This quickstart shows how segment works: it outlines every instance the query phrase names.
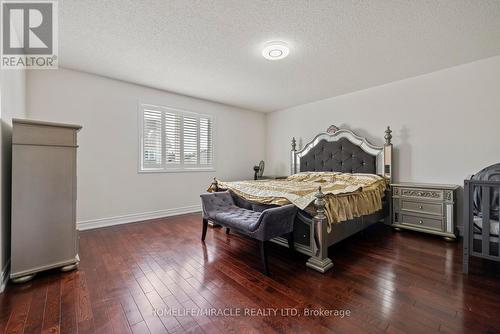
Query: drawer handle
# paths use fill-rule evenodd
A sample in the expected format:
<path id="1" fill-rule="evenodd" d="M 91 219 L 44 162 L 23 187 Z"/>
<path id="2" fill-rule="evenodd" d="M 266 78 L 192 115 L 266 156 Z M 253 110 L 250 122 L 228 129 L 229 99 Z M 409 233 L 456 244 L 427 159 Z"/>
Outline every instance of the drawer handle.
<path id="1" fill-rule="evenodd" d="M 306 238 L 306 235 L 304 233 L 303 238 Z"/>
<path id="2" fill-rule="evenodd" d="M 423 209 L 423 206 L 421 205 L 419 205 L 419 209 Z"/>
<path id="3" fill-rule="evenodd" d="M 421 220 L 419 220 L 419 224 L 423 224 L 423 221 Z"/>

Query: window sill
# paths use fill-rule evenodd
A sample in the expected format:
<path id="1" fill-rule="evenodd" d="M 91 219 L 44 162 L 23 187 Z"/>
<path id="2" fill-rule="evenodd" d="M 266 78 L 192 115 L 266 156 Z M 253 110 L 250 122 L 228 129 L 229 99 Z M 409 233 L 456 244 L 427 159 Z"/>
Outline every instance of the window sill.
<path id="1" fill-rule="evenodd" d="M 214 168 L 206 168 L 176 169 L 172 168 L 173 169 L 148 170 L 139 170 L 138 173 L 139 174 L 162 173 L 184 173 L 203 172 L 214 172 L 217 170 Z"/>

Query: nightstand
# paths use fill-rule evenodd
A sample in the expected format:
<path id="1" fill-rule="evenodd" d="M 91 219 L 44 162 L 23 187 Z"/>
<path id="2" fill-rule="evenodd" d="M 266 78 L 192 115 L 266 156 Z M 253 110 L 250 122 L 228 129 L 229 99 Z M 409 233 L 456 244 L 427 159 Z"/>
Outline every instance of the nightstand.
<path id="1" fill-rule="evenodd" d="M 455 240 L 457 235 L 456 232 L 456 206 L 457 190 L 460 186 L 454 185 L 424 184 L 407 183 L 400 183 L 396 184 L 391 184 L 392 194 L 392 226 L 397 230 L 406 229 L 428 233 L 442 236 L 449 240 Z"/>

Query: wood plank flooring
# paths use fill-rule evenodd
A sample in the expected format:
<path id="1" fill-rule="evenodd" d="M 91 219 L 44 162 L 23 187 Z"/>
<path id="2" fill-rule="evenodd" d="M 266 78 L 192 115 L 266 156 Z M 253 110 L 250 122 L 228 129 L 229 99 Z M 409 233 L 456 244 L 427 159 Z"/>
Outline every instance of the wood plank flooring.
<path id="1" fill-rule="evenodd" d="M 269 249 L 270 278 L 261 274 L 257 242 L 235 234 L 226 235 L 223 229 L 209 228 L 205 246 L 200 240 L 202 219 L 198 213 L 83 232 L 80 236 L 80 269 L 66 274 L 54 271 L 38 275 L 32 282 L 22 285 L 9 284 L 0 298 L 0 333 L 298 333 L 500 333 L 500 272 L 498 264 L 473 258 L 469 275 L 461 274 L 461 244 L 446 242 L 440 238 L 409 232 L 396 232 L 384 225 L 377 225 L 331 248 L 330 255 L 334 264 L 333 270 L 323 275 L 305 267 L 306 257 L 298 254 L 292 259 L 285 248 L 273 244 Z M 303 315 L 309 310 L 350 310 L 350 316 Z M 244 311 L 251 312 L 267 312 L 272 314 L 251 316 Z M 298 312 L 298 316 L 282 316 L 281 312 Z M 209 310 L 227 314 L 208 314 Z"/>

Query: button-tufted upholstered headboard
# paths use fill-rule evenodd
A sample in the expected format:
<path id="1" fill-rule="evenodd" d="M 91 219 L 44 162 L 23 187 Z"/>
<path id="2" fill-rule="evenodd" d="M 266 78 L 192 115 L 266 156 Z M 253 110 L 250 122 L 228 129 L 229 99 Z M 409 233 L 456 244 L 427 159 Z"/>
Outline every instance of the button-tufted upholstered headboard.
<path id="1" fill-rule="evenodd" d="M 292 157 L 291 168 L 292 174 L 299 172 L 314 171 L 332 171 L 350 173 L 367 173 L 383 175 L 390 180 L 392 171 L 392 155 L 391 132 L 388 127 L 385 138 L 386 142 L 384 146 L 376 146 L 369 143 L 366 138 L 358 136 L 351 131 L 346 129 L 340 129 L 331 125 L 327 132 L 318 134 L 311 142 L 306 144 L 302 150 L 296 150 L 295 138 L 292 142 Z"/>
<path id="2" fill-rule="evenodd" d="M 364 151 L 358 146 L 352 143 L 347 138 L 341 138 L 340 140 L 332 142 L 326 140 L 322 140 L 305 155 L 301 157 L 300 166 L 300 172 L 313 171 L 332 171 L 350 173 L 369 173 L 376 174 L 376 157 Z"/>

